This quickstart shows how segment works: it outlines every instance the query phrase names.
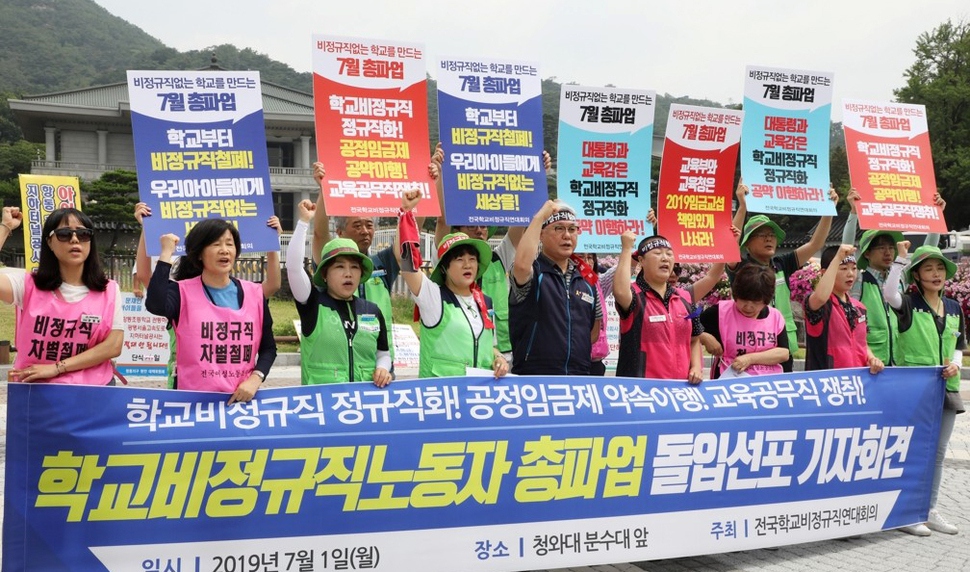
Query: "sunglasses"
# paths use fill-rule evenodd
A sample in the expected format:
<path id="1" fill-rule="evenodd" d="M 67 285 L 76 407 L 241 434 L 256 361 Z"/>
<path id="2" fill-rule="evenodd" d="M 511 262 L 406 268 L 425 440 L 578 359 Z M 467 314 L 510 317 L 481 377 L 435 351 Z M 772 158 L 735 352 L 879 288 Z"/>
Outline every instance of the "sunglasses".
<path id="1" fill-rule="evenodd" d="M 59 228 L 51 231 L 48 237 L 56 237 L 59 242 L 69 242 L 72 240 L 72 236 L 76 236 L 79 242 L 85 243 L 92 240 L 94 233 L 93 229 L 83 228 L 78 228 L 74 229 L 68 228 Z"/>

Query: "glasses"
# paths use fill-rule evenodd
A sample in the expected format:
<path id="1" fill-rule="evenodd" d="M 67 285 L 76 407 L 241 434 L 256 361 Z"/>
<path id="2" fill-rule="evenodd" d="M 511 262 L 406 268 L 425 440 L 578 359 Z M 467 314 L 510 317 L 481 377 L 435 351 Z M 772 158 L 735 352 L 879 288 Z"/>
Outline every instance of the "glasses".
<path id="1" fill-rule="evenodd" d="M 751 235 L 751 238 L 765 240 L 776 238 L 774 232 L 764 232 Z"/>
<path id="2" fill-rule="evenodd" d="M 578 235 L 579 231 L 579 226 L 570 226 L 554 225 L 556 226 L 549 227 L 552 232 L 558 235 Z"/>
<path id="3" fill-rule="evenodd" d="M 51 231 L 48 237 L 56 237 L 58 241 L 65 243 L 71 241 L 73 236 L 76 236 L 79 242 L 86 243 L 92 240 L 94 233 L 93 229 L 83 228 L 78 228 L 74 229 L 68 228 L 59 228 Z"/>

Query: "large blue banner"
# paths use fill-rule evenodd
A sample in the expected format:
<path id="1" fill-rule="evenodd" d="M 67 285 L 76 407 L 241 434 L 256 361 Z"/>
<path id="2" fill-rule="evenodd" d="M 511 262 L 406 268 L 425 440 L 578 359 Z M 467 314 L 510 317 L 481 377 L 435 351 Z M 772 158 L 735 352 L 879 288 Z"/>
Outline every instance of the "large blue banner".
<path id="1" fill-rule="evenodd" d="M 400 382 L 380 390 L 367 383 L 261 390 L 254 402 L 226 405 L 226 395 L 126 388 L 9 384 L 2 570 L 313 571 L 352 569 L 447 571 L 540 569 L 718 553 L 849 536 L 925 521 L 943 396 L 938 368 L 891 368 L 873 377 L 865 369 L 835 370 L 706 382 L 696 387 L 676 382 L 618 378 L 453 378 Z"/>
<path id="2" fill-rule="evenodd" d="M 531 63 L 474 59 L 442 59 L 438 73 L 438 103 L 440 138 L 445 156 L 442 168 L 446 221 L 451 225 L 528 225 L 534 215 L 549 197 L 542 155 L 543 139 L 541 79 L 536 65 Z"/>
<path id="3" fill-rule="evenodd" d="M 160 255 L 160 236 L 169 232 L 181 237 L 175 254 L 184 255 L 184 238 L 191 227 L 199 221 L 209 218 L 227 219 L 240 229 L 243 252 L 279 250 L 278 233 L 265 224 L 274 215 L 270 180 L 259 74 L 253 71 L 230 72 L 136 71 L 128 70 L 128 81 L 140 198 L 151 207 L 153 215 L 144 219 L 147 252 L 151 255 Z"/>

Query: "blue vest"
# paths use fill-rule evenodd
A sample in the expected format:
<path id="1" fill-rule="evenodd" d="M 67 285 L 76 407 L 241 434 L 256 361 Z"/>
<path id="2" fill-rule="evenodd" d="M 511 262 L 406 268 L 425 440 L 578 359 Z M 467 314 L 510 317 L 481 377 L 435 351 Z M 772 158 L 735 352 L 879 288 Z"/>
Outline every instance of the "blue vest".
<path id="1" fill-rule="evenodd" d="M 574 271 L 568 288 L 562 273 L 547 257 L 541 255 L 533 264 L 532 287 L 528 297 L 520 303 L 511 306 L 509 314 L 510 334 L 514 350 L 512 372 L 518 375 L 555 375 L 560 374 L 589 375 L 591 363 L 591 334 L 595 320 L 596 291 L 594 286 L 585 281 L 578 271 Z"/>

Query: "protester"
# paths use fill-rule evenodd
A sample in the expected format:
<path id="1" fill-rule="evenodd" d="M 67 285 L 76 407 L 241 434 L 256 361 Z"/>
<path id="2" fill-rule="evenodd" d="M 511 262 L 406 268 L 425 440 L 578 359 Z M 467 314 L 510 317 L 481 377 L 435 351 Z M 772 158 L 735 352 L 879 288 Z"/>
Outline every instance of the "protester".
<path id="1" fill-rule="evenodd" d="M 402 274 L 417 308 L 416 313 L 421 322 L 419 378 L 465 376 L 466 368 L 491 369 L 496 379 L 509 373 L 509 362 L 496 346 L 494 316 L 491 299 L 484 294 L 478 283 L 491 262 L 491 249 L 486 241 L 471 238 L 465 233 L 453 233 L 445 236 L 438 246 L 438 261 L 429 277 L 419 270 L 415 245 L 402 246 Z M 420 191 L 411 191 L 403 195 L 399 237 L 417 236 L 417 229 L 412 212 L 420 199 Z"/>
<path id="2" fill-rule="evenodd" d="M 497 342 L 497 346 L 507 359 L 511 359 L 512 349 L 508 320 L 509 308 L 509 285 L 508 273 L 514 258 L 515 252 L 525 228 L 520 226 L 511 226 L 499 244 L 492 250 L 491 261 L 478 283 L 485 295 L 491 298 L 494 306 L 494 319 Z M 437 219 L 435 231 L 435 244 L 440 244 L 446 234 L 458 232 L 465 233 L 471 238 L 487 241 L 495 231 L 496 227 L 481 225 L 463 225 L 451 226 L 446 223 L 443 181 L 441 176 L 444 154 L 440 141 L 436 146 L 429 169 L 429 174 L 434 181 L 436 186 L 441 216 Z M 548 172 L 551 167 L 551 156 L 543 150 L 544 167 Z"/>
<path id="3" fill-rule="evenodd" d="M 902 528 L 905 532 L 925 537 L 932 531 L 948 534 L 958 534 L 958 527 L 947 521 L 937 508 L 944 460 L 957 415 L 965 411 L 960 392 L 963 352 L 966 348 L 966 328 L 959 302 L 944 296 L 945 282 L 956 274 L 956 265 L 945 257 L 938 247 L 925 245 L 917 248 L 911 259 L 907 259 L 911 242 L 904 240 L 897 244 L 898 255 L 883 286 L 883 296 L 897 314 L 899 327 L 897 355 L 898 366 L 942 366 L 942 377 L 945 381 L 945 395 L 937 447 L 928 518 L 927 523 Z M 904 275 L 907 282 L 915 286 L 915 291 L 903 295 L 900 291 L 900 284 Z"/>
<path id="4" fill-rule="evenodd" d="M 358 287 L 358 297 L 375 303 L 379 308 L 386 324 L 393 324 L 391 300 L 391 290 L 401 270 L 395 256 L 393 245 L 388 246 L 373 254 L 368 254 L 375 234 L 375 222 L 373 218 L 352 216 L 336 216 L 334 220 L 337 237 L 351 239 L 357 244 L 360 251 L 371 258 L 374 270 L 369 278 Z M 326 211 L 324 199 L 326 193 L 323 184 L 326 174 L 323 163 L 317 162 L 313 164 L 313 175 L 320 187 L 314 217 L 312 248 L 314 265 L 318 265 L 323 247 L 331 240 L 330 219 Z M 393 329 L 389 328 L 387 333 L 392 362 L 394 357 Z"/>
<path id="5" fill-rule="evenodd" d="M 174 282 L 170 281 L 171 259 L 180 238 L 173 234 L 161 236 L 161 253 L 150 282 L 145 302 L 146 307 L 151 313 L 165 317 L 173 323 L 177 342 L 175 388 L 230 393 L 229 403 L 251 401 L 272 366 L 277 352 L 272 330 L 272 318 L 261 285 L 230 276 L 241 249 L 239 232 L 230 222 L 220 219 L 207 219 L 198 223 L 189 231 L 185 241 L 185 254 L 179 259 Z"/>
<path id="6" fill-rule="evenodd" d="M 867 308 L 868 345 L 873 354 L 887 365 L 895 365 L 898 330 L 898 319 L 882 295 L 882 289 L 895 256 L 897 243 L 904 240 L 902 233 L 888 230 L 866 230 L 859 241 L 861 255 L 858 259 L 859 278 L 854 284 L 850 294 Z M 844 228 L 842 242 L 846 244 L 854 244 L 858 225 L 857 204 L 862 198 L 855 189 L 851 189 L 845 200 L 850 205 L 850 213 Z M 925 236 L 924 244 L 934 246 L 939 243 L 940 234 L 930 233 Z M 938 193 L 934 195 L 934 203 L 942 209 L 946 208 L 946 203 Z"/>
<path id="7" fill-rule="evenodd" d="M 885 364 L 870 351 L 867 342 L 867 312 L 866 307 L 850 296 L 849 291 L 856 280 L 857 272 L 854 246 L 850 244 L 827 247 L 822 254 L 821 265 L 823 272 L 812 293 L 805 302 L 806 351 L 805 370 L 869 367 L 872 374 L 882 371 Z"/>
<path id="8" fill-rule="evenodd" d="M 711 378 L 716 379 L 728 374 L 760 375 L 782 373 L 782 365 L 790 356 L 784 318 L 776 308 L 770 306 L 775 291 L 775 275 L 769 268 L 760 265 L 748 264 L 737 273 L 732 289 L 733 299 L 719 301 L 702 312 L 700 318 L 704 331 L 700 337 L 701 343 L 710 354 L 716 358 L 712 364 Z"/>
<path id="9" fill-rule="evenodd" d="M 579 230 L 575 213 L 566 204 L 550 200 L 545 203 L 534 216 L 522 237 L 515 254 L 510 283 L 510 334 L 514 350 L 512 374 L 547 374 L 589 375 L 591 364 L 591 345 L 599 336 L 602 310 L 597 301 L 596 276 L 587 264 L 574 254 Z"/>
<path id="10" fill-rule="evenodd" d="M 600 329 L 598 338 L 593 342 L 591 350 L 591 362 L 590 375 L 605 376 L 606 372 L 606 367 L 604 360 L 610 353 L 609 342 L 607 338 L 608 318 L 605 306 L 605 297 L 601 278 L 603 274 L 600 270 L 598 255 L 594 253 L 582 253 L 578 255 L 593 271 L 596 275 L 597 303 L 601 306 L 598 311 L 601 315 Z"/>
<path id="11" fill-rule="evenodd" d="M 150 217 L 152 213 L 151 209 L 145 202 L 138 202 L 134 208 L 134 217 L 142 228 L 137 246 L 133 279 L 136 288 L 140 285 L 148 286 L 159 258 L 147 256 L 146 240 L 144 228 L 144 217 Z M 265 277 L 261 284 L 264 297 L 269 300 L 280 288 L 282 283 L 280 263 L 278 250 L 266 252 Z M 175 387 L 175 358 L 177 351 L 177 341 L 171 322 L 165 324 L 169 337 L 169 361 L 167 365 L 167 373 L 168 385 L 170 389 Z M 274 215 L 268 219 L 266 225 L 276 230 L 278 235 L 283 231 L 279 219 Z M 179 256 L 173 255 L 171 262 L 172 270 L 170 277 L 173 281 L 175 270 Z M 138 297 L 142 297 L 136 289 L 133 293 Z"/>
<path id="12" fill-rule="evenodd" d="M 621 237 L 621 251 L 616 272 L 621 276 L 629 275 L 632 262 L 639 262 L 641 269 L 632 285 L 614 280 L 613 290 L 616 307 L 620 317 L 620 341 L 617 376 L 678 380 L 686 380 L 691 384 L 699 384 L 702 380 L 702 357 L 699 337 L 703 330 L 693 306 L 676 288 L 670 287 L 668 281 L 674 257 L 670 242 L 659 234 L 642 240 L 637 250 L 633 251 L 636 235 L 627 230 Z"/>
<path id="13" fill-rule="evenodd" d="M 363 254 L 351 239 L 334 238 L 324 246 L 313 281 L 318 287 L 314 289 L 304 267 L 306 234 L 316 207 L 312 201 L 302 200 L 298 206 L 300 217 L 287 248 L 286 263 L 288 280 L 301 321 L 301 380 L 303 385 L 371 380 L 377 387 L 385 387 L 391 380 L 387 325 L 378 307 L 373 303 L 356 296 L 360 282 L 367 280 L 373 269 L 371 259 Z"/>
<path id="14" fill-rule="evenodd" d="M 113 385 L 113 368 L 111 360 L 121 354 L 124 332 L 122 302 L 117 283 L 105 276 L 97 251 L 92 222 L 86 214 L 72 208 L 54 210 L 45 221 L 42 230 L 38 268 L 34 273 L 0 273 L 0 301 L 20 307 L 21 312 L 16 331 L 17 355 L 10 373 L 12 379 L 21 382 L 44 382 L 64 384 Z M 0 249 L 9 235 L 22 224 L 23 215 L 17 207 L 3 207 L 0 222 Z"/>
<path id="15" fill-rule="evenodd" d="M 747 186 L 741 183 L 736 191 L 739 206 L 734 218 L 734 226 L 744 227 L 740 245 L 749 255 L 736 265 L 727 265 L 728 277 L 732 282 L 734 276 L 744 264 L 755 263 L 770 267 L 776 274 L 776 286 L 775 295 L 772 305 L 780 311 L 785 318 L 789 348 L 797 348 L 796 328 L 791 307 L 791 293 L 789 281 L 792 274 L 798 270 L 817 252 L 823 247 L 831 226 L 832 216 L 821 217 L 809 241 L 790 252 L 780 255 L 776 254 L 778 245 L 785 239 L 785 232 L 765 215 L 755 215 L 745 223 Z M 784 371 L 792 372 L 793 360 L 789 359 L 783 366 Z M 837 203 L 838 196 L 834 189 L 829 189 L 829 199 Z"/>

